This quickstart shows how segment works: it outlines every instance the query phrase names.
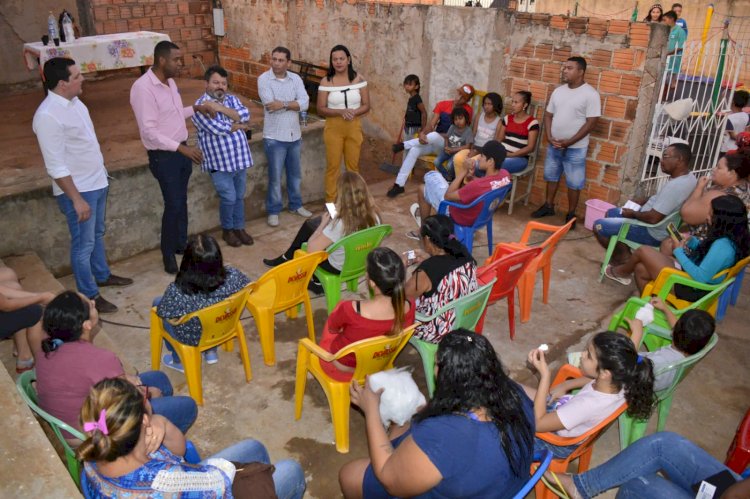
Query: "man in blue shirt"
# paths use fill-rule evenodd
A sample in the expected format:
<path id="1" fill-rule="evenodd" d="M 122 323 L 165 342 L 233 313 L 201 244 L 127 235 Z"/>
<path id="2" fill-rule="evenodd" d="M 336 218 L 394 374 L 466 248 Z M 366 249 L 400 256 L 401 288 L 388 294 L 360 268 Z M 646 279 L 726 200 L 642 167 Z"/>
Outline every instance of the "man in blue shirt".
<path id="1" fill-rule="evenodd" d="M 220 199 L 220 220 L 223 231 L 223 239 L 230 246 L 253 245 L 253 239 L 245 230 L 244 197 L 246 188 L 247 170 L 253 163 L 246 134 L 249 127 L 250 112 L 237 97 L 227 93 L 227 71 L 219 66 L 212 66 L 205 72 L 206 91 L 196 102 L 196 106 L 210 101 L 218 104 L 218 111 L 214 118 L 198 113 L 191 118 L 197 129 L 200 148 L 203 154 L 202 170 L 209 173 Z"/>
<path id="2" fill-rule="evenodd" d="M 678 3 L 674 3 L 670 9 L 677 15 L 676 25 L 681 27 L 685 32 L 685 37 L 687 37 L 688 31 L 688 26 L 686 21 L 681 16 L 682 8 L 682 4 Z"/>
<path id="3" fill-rule="evenodd" d="M 664 14 L 661 22 L 670 27 L 670 32 L 668 41 L 667 54 L 668 59 L 666 71 L 669 73 L 667 77 L 667 84 L 664 92 L 664 98 L 667 99 L 671 90 L 676 87 L 678 76 L 680 72 L 682 59 L 682 53 L 687 37 L 685 30 L 677 24 L 678 17 L 676 12 L 670 11 Z"/>

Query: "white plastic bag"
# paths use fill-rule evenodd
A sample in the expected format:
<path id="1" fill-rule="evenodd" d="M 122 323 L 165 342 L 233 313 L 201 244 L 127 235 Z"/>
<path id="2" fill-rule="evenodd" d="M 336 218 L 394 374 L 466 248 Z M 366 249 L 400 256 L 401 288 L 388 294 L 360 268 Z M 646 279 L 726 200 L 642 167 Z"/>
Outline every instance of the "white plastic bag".
<path id="1" fill-rule="evenodd" d="M 648 326 L 650 324 L 654 321 L 654 307 L 650 303 L 646 303 L 636 314 L 635 318 L 641 321 L 644 327 Z"/>
<path id="2" fill-rule="evenodd" d="M 380 414 L 383 425 L 387 427 L 392 421 L 401 426 L 409 421 L 416 412 L 418 408 L 426 403 L 425 397 L 419 390 L 408 368 L 399 368 L 380 372 L 370 375 L 368 379 L 371 389 L 376 392 L 383 387 L 380 404 Z"/>

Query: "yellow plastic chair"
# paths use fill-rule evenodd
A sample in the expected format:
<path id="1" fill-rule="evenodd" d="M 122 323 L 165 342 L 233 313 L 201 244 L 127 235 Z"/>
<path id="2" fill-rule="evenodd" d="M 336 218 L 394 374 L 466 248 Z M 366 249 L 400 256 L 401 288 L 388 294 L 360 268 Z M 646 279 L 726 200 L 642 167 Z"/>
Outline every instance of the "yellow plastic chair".
<path id="1" fill-rule="evenodd" d="M 230 297 L 209 307 L 184 316 L 178 320 L 177 325 L 185 323 L 194 318 L 201 320 L 202 332 L 200 343 L 196 346 L 185 345 L 174 338 L 164 329 L 163 319 L 156 314 L 156 307 L 152 307 L 150 316 L 151 330 L 151 351 L 152 369 L 156 370 L 161 366 L 162 340 L 167 341 L 176 351 L 183 365 L 190 395 L 199 405 L 203 405 L 201 366 L 202 362 L 201 353 L 212 348 L 222 345 L 226 351 L 232 352 L 234 337 L 239 341 L 239 351 L 243 364 L 247 383 L 252 379 L 251 366 L 244 331 L 240 322 L 240 318 L 247 299 L 247 291 L 243 289 Z"/>
<path id="2" fill-rule="evenodd" d="M 326 259 L 328 255 L 325 251 L 319 251 L 294 258 L 268 271 L 256 281 L 248 286 L 249 293 L 246 304 L 247 308 L 253 316 L 259 336 L 265 364 L 271 366 L 275 364 L 275 348 L 274 344 L 275 328 L 275 314 L 285 311 L 288 318 L 295 319 L 302 304 L 305 308 L 305 315 L 309 338 L 315 342 L 315 333 L 313 321 L 313 311 L 307 287 L 318 264 Z"/>
<path id="3" fill-rule="evenodd" d="M 352 378 L 362 385 L 368 375 L 392 368 L 395 359 L 410 339 L 415 327 L 414 324 L 396 336 L 380 336 L 359 341 L 351 344 L 334 354 L 329 353 L 309 339 L 300 340 L 298 350 L 295 390 L 295 419 L 299 420 L 302 413 L 303 400 L 308 371 L 316 378 L 326 393 L 331 413 L 337 451 L 341 453 L 349 453 L 349 425 L 350 397 L 349 390 L 350 382 L 340 382 L 329 377 L 321 368 L 320 360 L 331 362 L 353 353 L 356 357 L 356 367 Z"/>
<path id="4" fill-rule="evenodd" d="M 680 282 L 681 285 L 707 291 L 715 289 L 715 287 L 735 278 L 750 262 L 750 256 L 738 261 L 734 266 L 720 272 L 713 276 L 712 280 L 722 279 L 716 284 L 709 284 L 702 286 L 698 286 L 698 282 L 693 280 L 686 272 L 671 268 L 665 268 L 661 270 L 656 280 L 647 283 L 641 295 L 642 298 L 647 298 L 655 294 L 660 294 L 661 291 L 669 281 L 670 276 L 678 276 L 683 277 L 685 281 Z M 665 296 L 665 301 L 680 309 L 688 307 L 692 302 L 678 298 L 671 289 L 669 294 Z M 706 310 L 714 317 L 716 316 L 719 298 L 718 295 Z"/>

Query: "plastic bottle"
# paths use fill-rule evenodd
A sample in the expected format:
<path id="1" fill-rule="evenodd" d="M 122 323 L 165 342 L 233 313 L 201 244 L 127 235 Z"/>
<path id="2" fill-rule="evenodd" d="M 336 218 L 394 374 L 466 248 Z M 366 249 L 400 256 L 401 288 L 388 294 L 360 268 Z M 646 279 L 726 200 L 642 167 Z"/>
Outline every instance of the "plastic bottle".
<path id="1" fill-rule="evenodd" d="M 72 21 L 67 11 L 64 11 L 64 16 L 62 22 L 62 28 L 64 36 L 66 43 L 72 43 L 75 39 L 75 35 Z"/>
<path id="2" fill-rule="evenodd" d="M 57 22 L 52 12 L 50 10 L 48 20 L 48 35 L 51 41 L 59 38 L 57 28 Z"/>

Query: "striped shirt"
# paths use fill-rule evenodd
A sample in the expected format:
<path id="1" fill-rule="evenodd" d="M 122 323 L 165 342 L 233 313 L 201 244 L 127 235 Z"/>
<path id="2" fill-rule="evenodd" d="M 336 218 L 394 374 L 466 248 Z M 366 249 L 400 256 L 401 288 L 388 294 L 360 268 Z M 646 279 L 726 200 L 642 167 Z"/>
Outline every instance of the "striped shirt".
<path id="1" fill-rule="evenodd" d="M 540 130 L 539 122 L 533 116 L 529 116 L 523 123 L 516 123 L 514 119 L 514 114 L 503 116 L 503 124 L 505 128 L 505 138 L 502 143 L 508 153 L 513 153 L 528 146 L 529 140 L 529 132 L 533 130 Z"/>
<path id="2" fill-rule="evenodd" d="M 285 78 L 280 79 L 275 76 L 271 68 L 258 77 L 258 92 L 265 109 L 263 135 L 264 139 L 270 139 L 285 142 L 293 142 L 301 139 L 301 134 L 298 111 L 281 109 L 273 112 L 268 111 L 265 106 L 273 101 L 290 102 L 296 101 L 299 106 L 299 112 L 307 111 L 309 106 L 309 97 L 301 78 L 295 73 L 287 71 Z"/>
<path id="3" fill-rule="evenodd" d="M 198 132 L 199 145 L 203 155 L 202 170 L 208 172 L 214 171 L 233 172 L 250 168 L 253 163 L 246 135 L 244 130 L 230 131 L 234 123 L 229 117 L 221 113 L 217 113 L 215 119 L 200 113 L 195 113 L 192 118 Z M 237 97 L 226 93 L 222 105 L 237 111 L 240 116 L 240 123 L 247 123 L 250 118 L 250 112 L 240 101 Z M 209 95 L 204 93 L 194 104 L 198 105 L 213 99 Z"/>

